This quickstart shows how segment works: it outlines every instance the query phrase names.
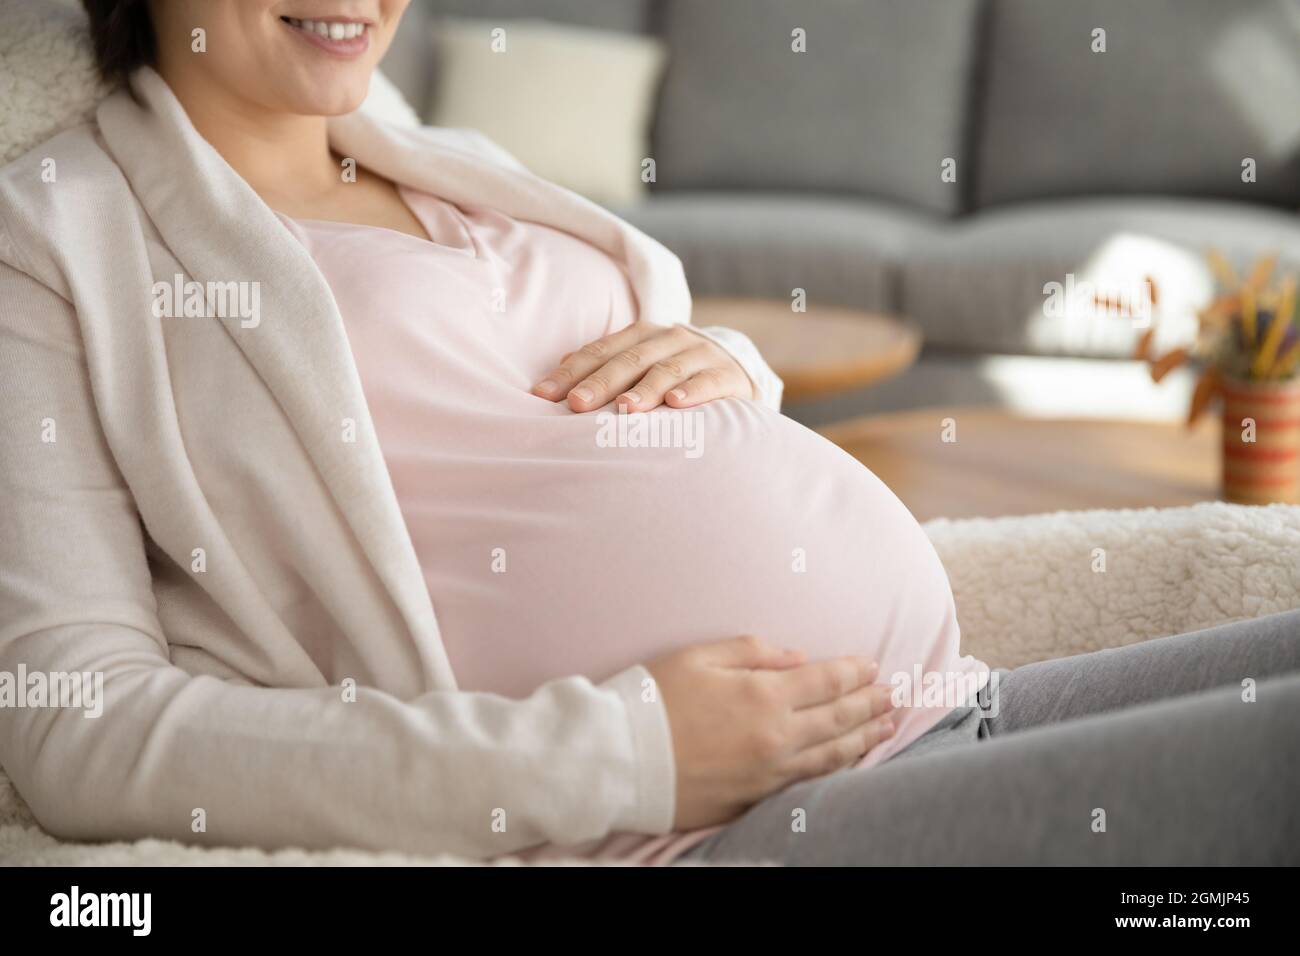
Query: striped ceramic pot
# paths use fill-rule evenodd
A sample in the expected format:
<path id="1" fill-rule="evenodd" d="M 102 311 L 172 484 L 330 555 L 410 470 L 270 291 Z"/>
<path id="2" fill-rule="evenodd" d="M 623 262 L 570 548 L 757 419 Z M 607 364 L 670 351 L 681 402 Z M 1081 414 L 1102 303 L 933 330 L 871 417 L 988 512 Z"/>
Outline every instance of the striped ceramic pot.
<path id="1" fill-rule="evenodd" d="M 1300 503 L 1300 379 L 1277 382 L 1258 382 L 1228 379 L 1223 385 L 1222 484 L 1224 500 L 1245 504 Z"/>

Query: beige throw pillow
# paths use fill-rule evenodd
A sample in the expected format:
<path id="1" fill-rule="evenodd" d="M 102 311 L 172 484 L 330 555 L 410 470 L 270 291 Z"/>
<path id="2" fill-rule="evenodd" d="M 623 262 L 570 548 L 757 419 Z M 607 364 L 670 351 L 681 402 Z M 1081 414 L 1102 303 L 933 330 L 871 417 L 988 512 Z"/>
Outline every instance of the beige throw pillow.
<path id="1" fill-rule="evenodd" d="M 444 18 L 433 27 L 438 76 L 429 121 L 432 125 L 478 129 L 518 158 L 531 171 L 604 204 L 617 205 L 634 202 L 645 193 L 641 164 L 649 157 L 648 136 L 659 82 L 666 57 L 662 42 L 646 36 L 538 21 Z"/>

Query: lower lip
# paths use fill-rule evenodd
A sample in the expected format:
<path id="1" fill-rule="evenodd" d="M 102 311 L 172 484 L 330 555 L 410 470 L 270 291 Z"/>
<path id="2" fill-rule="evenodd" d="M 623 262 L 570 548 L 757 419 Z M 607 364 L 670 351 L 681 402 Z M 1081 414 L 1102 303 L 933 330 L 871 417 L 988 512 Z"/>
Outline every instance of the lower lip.
<path id="1" fill-rule="evenodd" d="M 370 41 L 370 33 L 374 26 L 367 27 L 366 31 L 359 36 L 349 39 L 335 40 L 320 36 L 319 34 L 301 29 L 281 20 L 284 26 L 303 40 L 321 50 L 338 57 L 346 59 L 356 58 L 367 51 Z"/>

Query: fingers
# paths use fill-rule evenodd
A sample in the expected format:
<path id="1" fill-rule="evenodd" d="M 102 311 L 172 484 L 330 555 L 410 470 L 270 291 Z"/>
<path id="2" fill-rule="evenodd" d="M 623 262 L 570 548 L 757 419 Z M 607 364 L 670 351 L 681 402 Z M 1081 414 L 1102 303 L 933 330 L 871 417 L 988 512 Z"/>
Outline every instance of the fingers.
<path id="1" fill-rule="evenodd" d="M 672 330 L 646 323 L 636 323 L 626 328 L 589 343 L 566 357 L 557 368 L 548 373 L 533 389 L 533 394 L 555 401 L 567 398 L 574 411 L 585 411 L 600 407 L 609 402 L 620 391 L 635 383 L 652 363 L 682 349 L 682 342 Z"/>
<path id="2" fill-rule="evenodd" d="M 893 716 L 885 715 L 876 718 L 850 731 L 823 743 L 803 750 L 790 759 L 785 768 L 791 782 L 824 775 L 854 765 L 873 748 L 894 734 Z"/>
<path id="3" fill-rule="evenodd" d="M 687 408 L 722 398 L 735 396 L 754 397 L 754 390 L 752 382 L 740 367 L 734 363 L 721 366 L 714 364 L 699 370 L 692 376 L 668 391 L 662 400 L 673 408 Z"/>
<path id="4" fill-rule="evenodd" d="M 683 390 L 690 381 L 708 376 L 719 378 L 718 387 L 722 387 L 723 372 L 717 368 L 718 361 L 717 352 L 707 346 L 701 346 L 659 358 L 632 387 L 618 396 L 618 404 L 630 411 L 647 411 L 665 403 L 670 392 Z M 713 397 L 726 397 L 721 391 Z M 703 386 L 696 388 L 703 394 Z"/>
<path id="5" fill-rule="evenodd" d="M 665 404 L 675 408 L 688 408 L 725 397 L 753 397 L 755 387 L 739 364 L 718 346 L 681 325 L 666 327 L 640 322 L 588 344 L 563 358 L 559 366 L 550 372 L 533 389 L 533 394 L 554 401 L 567 400 L 571 409 L 579 412 L 597 409 L 616 399 L 620 407 L 629 412 L 645 412 Z"/>
<path id="6" fill-rule="evenodd" d="M 746 669 L 781 669 L 798 666 L 804 662 L 805 654 L 799 650 L 778 647 L 751 635 L 747 635 L 703 644 L 699 646 L 699 652 L 705 661 L 719 667 Z"/>
<path id="7" fill-rule="evenodd" d="M 875 719 L 890 714 L 894 707 L 891 697 L 893 688 L 886 684 L 869 684 L 827 703 L 797 711 L 794 715 L 793 742 L 798 751 L 811 748 L 852 732 Z"/>
<path id="8" fill-rule="evenodd" d="M 779 676 L 782 689 L 793 708 L 800 709 L 830 703 L 871 683 L 876 677 L 879 669 L 876 663 L 863 657 L 845 657 L 811 663 Z"/>
<path id="9" fill-rule="evenodd" d="M 648 410 L 659 405 L 660 401 L 649 403 L 640 400 L 640 386 L 637 381 L 643 378 L 647 370 L 666 364 L 692 368 L 705 368 L 705 358 L 688 359 L 688 355 L 680 352 L 680 345 L 674 334 L 663 332 L 617 350 L 606 363 L 585 376 L 569 394 L 569 405 L 575 411 L 587 411 L 601 407 L 622 394 L 618 405 L 630 412 Z M 628 392 L 630 385 L 635 391 Z"/>
<path id="10" fill-rule="evenodd" d="M 555 401 L 564 399 L 581 379 L 607 361 L 609 356 L 639 341 L 644 331 L 637 322 L 626 328 L 589 343 L 577 351 L 569 353 L 562 359 L 561 363 L 532 388 L 533 394 Z"/>

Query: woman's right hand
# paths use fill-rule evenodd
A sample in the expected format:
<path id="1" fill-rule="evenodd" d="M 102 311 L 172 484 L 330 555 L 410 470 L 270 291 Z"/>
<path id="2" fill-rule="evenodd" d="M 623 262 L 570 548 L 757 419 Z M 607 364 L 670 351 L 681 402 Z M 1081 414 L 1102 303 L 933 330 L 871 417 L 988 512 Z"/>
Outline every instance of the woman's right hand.
<path id="1" fill-rule="evenodd" d="M 879 665 L 863 657 L 847 657 L 806 664 L 803 653 L 779 648 L 749 636 L 695 645 L 667 654 L 647 664 L 667 711 L 676 763 L 676 830 L 726 823 L 762 798 L 794 782 L 848 767 L 892 733 L 890 686 L 873 684 Z"/>

